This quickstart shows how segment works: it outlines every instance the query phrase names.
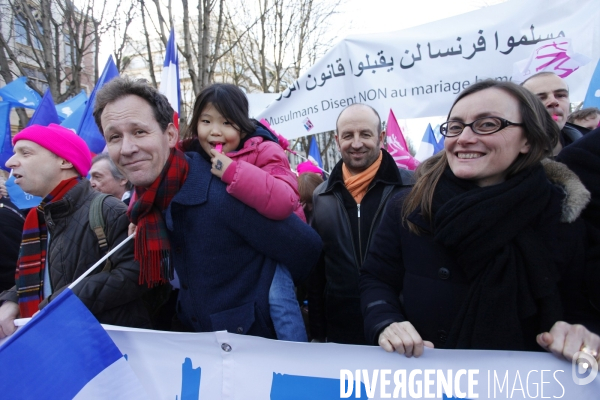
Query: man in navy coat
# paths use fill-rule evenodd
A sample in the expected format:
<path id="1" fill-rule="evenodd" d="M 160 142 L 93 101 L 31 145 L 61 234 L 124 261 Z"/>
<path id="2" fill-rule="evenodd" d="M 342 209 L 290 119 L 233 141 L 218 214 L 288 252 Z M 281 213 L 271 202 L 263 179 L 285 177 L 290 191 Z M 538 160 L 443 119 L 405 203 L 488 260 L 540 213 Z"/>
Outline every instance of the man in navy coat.
<path id="1" fill-rule="evenodd" d="M 228 194 L 224 183 L 210 172 L 212 163 L 198 153 L 183 153 L 176 149 L 178 130 L 173 124 L 173 111 L 166 97 L 143 81 L 116 78 L 103 87 L 97 95 L 94 113 L 95 119 L 107 142 L 107 148 L 112 160 L 136 188 L 138 199 L 130 208 L 130 217 L 137 226 L 136 257 L 141 263 L 141 280 L 151 285 L 169 281 L 174 267 L 180 281 L 180 291 L 177 304 L 177 315 L 186 330 L 199 332 L 225 330 L 235 333 L 276 338 L 269 312 L 268 293 L 277 263 L 287 266 L 296 282 L 305 279 L 318 258 L 321 248 L 321 238 L 307 225 L 294 215 L 282 221 L 269 220 Z"/>

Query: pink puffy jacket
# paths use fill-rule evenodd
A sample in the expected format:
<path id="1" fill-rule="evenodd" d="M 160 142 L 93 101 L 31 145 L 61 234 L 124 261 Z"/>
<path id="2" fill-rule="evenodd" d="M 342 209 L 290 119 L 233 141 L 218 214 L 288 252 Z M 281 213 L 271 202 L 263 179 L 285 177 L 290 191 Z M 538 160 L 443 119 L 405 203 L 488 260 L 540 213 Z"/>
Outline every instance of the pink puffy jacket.
<path id="1" fill-rule="evenodd" d="M 228 166 L 221 180 L 227 184 L 227 192 L 247 205 L 257 210 L 261 215 L 274 220 L 283 220 L 294 212 L 302 221 L 307 222 L 300 202 L 296 176 L 292 171 L 282 148 L 276 143 L 258 136 L 248 139 L 241 150 L 225 154 L 234 161 Z"/>

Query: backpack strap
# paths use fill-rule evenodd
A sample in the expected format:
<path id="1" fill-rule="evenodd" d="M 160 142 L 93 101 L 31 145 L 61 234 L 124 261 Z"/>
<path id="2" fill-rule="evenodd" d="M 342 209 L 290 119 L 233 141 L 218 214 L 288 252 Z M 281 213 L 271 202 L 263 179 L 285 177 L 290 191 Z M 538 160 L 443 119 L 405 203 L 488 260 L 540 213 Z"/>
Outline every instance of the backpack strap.
<path id="1" fill-rule="evenodd" d="M 110 195 L 102 193 L 97 196 L 95 196 L 90 205 L 89 214 L 89 223 L 90 227 L 95 234 L 98 240 L 98 242 L 102 256 L 108 252 L 108 243 L 105 231 L 106 227 L 102 212 L 104 200 Z M 102 271 L 111 270 L 111 265 L 110 260 L 107 260 L 106 264 Z"/>

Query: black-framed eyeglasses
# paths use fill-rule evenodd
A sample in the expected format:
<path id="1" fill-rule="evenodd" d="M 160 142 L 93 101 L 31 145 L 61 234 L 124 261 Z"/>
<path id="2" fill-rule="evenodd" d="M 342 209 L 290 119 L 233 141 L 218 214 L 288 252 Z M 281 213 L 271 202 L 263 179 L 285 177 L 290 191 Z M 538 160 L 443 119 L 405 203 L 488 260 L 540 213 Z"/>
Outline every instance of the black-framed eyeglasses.
<path id="1" fill-rule="evenodd" d="M 502 118 L 496 117 L 482 117 L 468 124 L 466 124 L 460 121 L 450 120 L 440 125 L 440 133 L 446 137 L 454 137 L 460 135 L 466 127 L 470 127 L 476 134 L 483 135 L 487 135 L 495 133 L 511 125 L 518 126 L 523 126 L 523 123 L 514 123 Z"/>

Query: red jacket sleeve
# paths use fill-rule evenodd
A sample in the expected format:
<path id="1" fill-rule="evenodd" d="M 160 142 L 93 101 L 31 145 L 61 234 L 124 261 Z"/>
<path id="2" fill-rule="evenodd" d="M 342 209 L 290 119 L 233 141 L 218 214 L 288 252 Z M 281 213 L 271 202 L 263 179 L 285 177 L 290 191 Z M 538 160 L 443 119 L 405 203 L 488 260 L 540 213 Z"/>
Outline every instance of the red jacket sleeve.
<path id="1" fill-rule="evenodd" d="M 266 141 L 258 145 L 258 154 L 255 165 L 243 160 L 238 160 L 230 165 L 223 177 L 227 187 L 227 192 L 247 205 L 257 210 L 261 215 L 274 220 L 283 220 L 292 214 L 299 206 L 299 195 L 297 187 L 297 178 L 291 169 L 288 161 L 282 148 L 274 142 Z M 234 171 L 228 171 L 233 167 Z"/>

